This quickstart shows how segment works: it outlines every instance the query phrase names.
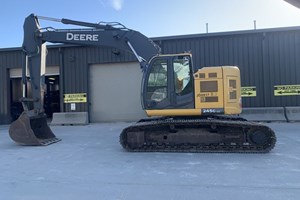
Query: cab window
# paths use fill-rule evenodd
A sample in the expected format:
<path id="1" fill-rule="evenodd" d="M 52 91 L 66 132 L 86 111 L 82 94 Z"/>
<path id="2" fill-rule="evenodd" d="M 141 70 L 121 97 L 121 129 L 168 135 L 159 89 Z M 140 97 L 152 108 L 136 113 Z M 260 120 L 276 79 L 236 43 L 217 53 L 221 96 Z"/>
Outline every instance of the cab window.
<path id="1" fill-rule="evenodd" d="M 147 86 L 147 100 L 159 102 L 167 98 L 168 94 L 168 87 L 167 82 L 168 84 L 167 78 L 168 80 L 167 71 L 167 60 L 165 59 L 157 59 L 153 64 L 151 70 L 149 74 Z"/>
<path id="2" fill-rule="evenodd" d="M 191 92 L 192 90 L 190 66 L 190 57 L 188 56 L 179 56 L 173 60 L 174 78 L 175 89 L 175 93 L 179 96 L 187 94 Z"/>

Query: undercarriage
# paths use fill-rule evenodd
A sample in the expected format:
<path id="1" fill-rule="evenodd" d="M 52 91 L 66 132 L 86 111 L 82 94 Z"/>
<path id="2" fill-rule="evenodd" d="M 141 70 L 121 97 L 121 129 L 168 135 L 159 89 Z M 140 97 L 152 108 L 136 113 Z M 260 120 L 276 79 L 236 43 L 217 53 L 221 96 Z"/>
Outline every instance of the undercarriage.
<path id="1" fill-rule="evenodd" d="M 151 118 L 141 120 L 135 124 L 124 129 L 120 136 L 120 143 L 124 149 L 128 151 L 141 152 L 200 152 L 207 153 L 211 152 L 226 153 L 267 153 L 275 146 L 276 140 L 276 136 L 272 129 L 260 123 L 246 121 L 245 119 L 239 117 L 217 116 L 208 116 L 206 117 L 175 117 Z"/>

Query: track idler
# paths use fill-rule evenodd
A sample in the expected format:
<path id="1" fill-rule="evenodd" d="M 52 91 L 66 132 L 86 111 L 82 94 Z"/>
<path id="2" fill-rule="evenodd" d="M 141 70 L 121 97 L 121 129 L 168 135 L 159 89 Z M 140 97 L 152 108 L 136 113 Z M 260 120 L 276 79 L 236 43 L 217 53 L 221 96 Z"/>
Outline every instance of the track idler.
<path id="1" fill-rule="evenodd" d="M 42 113 L 38 115 L 33 116 L 29 116 L 26 112 L 23 112 L 17 120 L 12 123 L 9 129 L 9 134 L 12 140 L 21 145 L 38 146 L 44 146 L 52 144 L 57 142 L 60 141 L 53 133 L 47 123 L 46 116 Z"/>

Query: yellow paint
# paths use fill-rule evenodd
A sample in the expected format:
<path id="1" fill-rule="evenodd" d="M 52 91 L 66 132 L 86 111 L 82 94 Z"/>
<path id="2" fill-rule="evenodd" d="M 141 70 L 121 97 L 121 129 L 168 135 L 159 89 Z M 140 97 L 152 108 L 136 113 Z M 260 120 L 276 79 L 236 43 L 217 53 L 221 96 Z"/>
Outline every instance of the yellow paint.
<path id="1" fill-rule="evenodd" d="M 206 67 L 199 70 L 194 74 L 195 98 L 195 107 L 196 109 L 207 108 L 222 108 L 224 107 L 223 94 L 223 75 L 222 68 L 220 67 Z M 201 90 L 201 85 L 207 84 L 209 84 L 213 85 L 210 83 L 216 83 L 216 90 L 211 90 L 209 91 L 205 90 Z M 210 102 L 207 100 L 211 98 L 216 98 L 219 100 L 216 102 Z M 211 74 L 212 73 L 216 73 L 216 77 L 212 78 L 209 78 L 209 74 Z M 204 75 L 206 76 L 204 77 L 200 77 Z"/>
<path id="2" fill-rule="evenodd" d="M 224 66 L 220 67 L 206 67 L 199 70 L 194 74 L 195 84 L 195 105 L 196 109 L 224 108 L 224 114 L 237 114 L 241 113 L 241 101 L 240 76 L 240 72 L 238 68 L 233 66 Z M 201 84 L 208 81 L 213 81 L 217 82 L 217 90 L 212 92 L 205 92 L 201 91 Z M 208 100 L 212 97 L 215 98 L 215 101 L 208 102 L 206 97 L 209 97 Z M 210 78 L 210 73 L 216 73 L 216 77 Z M 229 83 L 233 82 L 236 84 L 232 85 Z M 205 77 L 202 76 L 205 75 Z"/>
<path id="3" fill-rule="evenodd" d="M 147 115 L 150 116 L 197 116 L 201 115 L 201 110 L 197 109 L 167 109 L 163 110 L 146 110 Z"/>

